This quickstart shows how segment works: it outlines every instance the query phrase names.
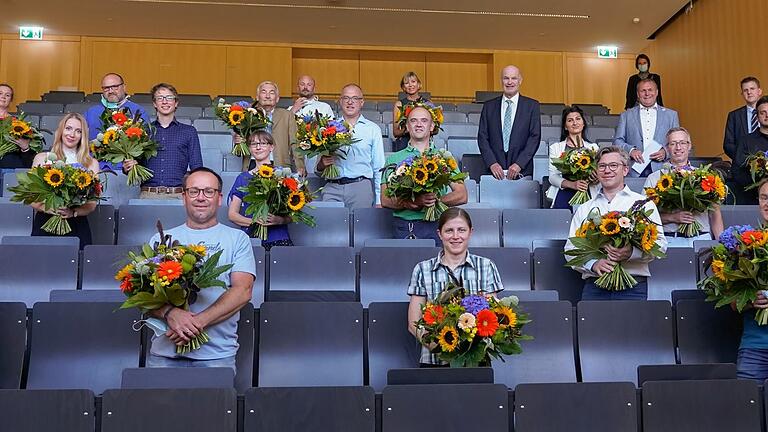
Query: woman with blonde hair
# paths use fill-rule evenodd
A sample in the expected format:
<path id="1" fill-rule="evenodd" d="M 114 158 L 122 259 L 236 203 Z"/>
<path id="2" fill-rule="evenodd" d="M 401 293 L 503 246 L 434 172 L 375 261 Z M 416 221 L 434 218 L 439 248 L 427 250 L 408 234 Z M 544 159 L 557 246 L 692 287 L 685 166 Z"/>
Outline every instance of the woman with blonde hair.
<path id="1" fill-rule="evenodd" d="M 78 113 L 68 113 L 61 120 L 54 135 L 54 141 L 50 152 L 42 152 L 36 155 L 33 161 L 33 166 L 40 166 L 51 160 L 59 160 L 71 165 L 81 167 L 92 172 L 93 176 L 99 173 L 99 162 L 90 155 L 88 132 L 88 126 L 84 117 Z M 90 227 L 86 216 L 96 208 L 97 203 L 92 201 L 83 205 L 71 208 L 65 207 L 53 210 L 46 211 L 44 203 L 31 203 L 35 211 L 31 236 L 48 236 L 52 235 L 41 228 L 53 214 L 58 214 L 69 221 L 72 231 L 64 236 L 71 236 L 78 237 L 80 241 L 80 248 L 92 243 Z"/>
<path id="2" fill-rule="evenodd" d="M 400 86 L 405 95 L 405 97 L 395 102 L 393 109 L 393 122 L 392 127 L 393 135 L 396 139 L 393 142 L 393 151 L 397 151 L 407 148 L 410 138 L 408 132 L 405 128 L 401 128 L 398 120 L 399 112 L 403 106 L 411 102 L 425 101 L 420 92 L 422 85 L 418 75 L 411 71 L 404 74 L 401 80 Z"/>

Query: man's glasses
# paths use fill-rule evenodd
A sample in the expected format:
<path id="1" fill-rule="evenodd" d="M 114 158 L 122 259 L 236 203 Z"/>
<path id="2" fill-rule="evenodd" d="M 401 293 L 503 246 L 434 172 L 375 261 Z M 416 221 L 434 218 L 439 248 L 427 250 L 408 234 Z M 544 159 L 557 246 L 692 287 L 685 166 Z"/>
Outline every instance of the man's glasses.
<path id="1" fill-rule="evenodd" d="M 167 101 L 172 102 L 176 100 L 177 98 L 176 96 L 172 95 L 159 95 L 154 98 L 155 101 L 160 102 Z"/>
<path id="2" fill-rule="evenodd" d="M 355 96 L 349 97 L 351 96 L 343 96 L 340 98 L 341 102 L 359 102 L 363 100 L 363 98 L 361 97 Z"/>
<path id="3" fill-rule="evenodd" d="M 682 147 L 686 146 L 690 144 L 690 141 L 673 141 L 668 144 L 669 147 Z"/>
<path id="4" fill-rule="evenodd" d="M 191 198 L 196 198 L 200 195 L 201 191 L 205 197 L 209 199 L 213 198 L 220 191 L 219 189 L 211 188 L 199 189 L 201 188 L 190 187 L 192 188 L 187 188 L 183 191 Z"/>
<path id="5" fill-rule="evenodd" d="M 614 172 L 618 170 L 620 166 L 625 166 L 625 164 L 615 163 L 610 163 L 608 164 L 598 164 L 597 167 L 599 171 L 604 171 L 602 172 L 609 171 Z"/>
<path id="6" fill-rule="evenodd" d="M 116 90 L 125 83 L 122 82 L 121 83 L 113 85 L 107 86 L 102 86 L 102 91 L 105 91 Z"/>

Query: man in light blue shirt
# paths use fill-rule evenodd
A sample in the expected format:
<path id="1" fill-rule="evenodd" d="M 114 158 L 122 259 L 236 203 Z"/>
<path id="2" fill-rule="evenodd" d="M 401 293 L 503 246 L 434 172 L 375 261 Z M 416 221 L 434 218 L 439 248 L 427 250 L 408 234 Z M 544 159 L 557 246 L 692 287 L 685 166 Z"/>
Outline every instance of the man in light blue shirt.
<path id="1" fill-rule="evenodd" d="M 324 156 L 319 158 L 316 169 L 319 173 L 330 165 L 335 165 L 339 168 L 340 176 L 334 179 L 329 179 L 322 191 L 321 197 L 323 201 L 343 202 L 346 208 L 361 208 L 381 205 L 380 193 L 381 177 L 380 171 L 383 167 L 385 162 L 381 129 L 377 124 L 361 115 L 361 111 L 364 104 L 362 89 L 356 84 L 348 84 L 342 88 L 339 102 L 343 118 L 350 125 L 354 138 L 359 140 L 346 149 L 347 153 L 344 159 L 336 156 Z"/>
<path id="2" fill-rule="evenodd" d="M 167 320 L 169 330 L 163 335 L 153 338 L 150 353 L 146 362 L 147 367 L 230 367 L 235 370 L 235 359 L 238 348 L 237 329 L 240 309 L 251 300 L 255 276 L 255 260 L 249 238 L 244 232 L 218 223 L 217 212 L 222 200 L 222 181 L 220 176 L 208 168 L 202 167 L 192 170 L 183 180 L 183 199 L 187 215 L 187 223 L 164 231 L 182 244 L 203 244 L 207 249 L 207 257 L 222 250 L 218 265 L 234 264 L 232 268 L 219 277 L 229 288 L 212 287 L 201 289 L 195 302 L 191 304 L 188 311 L 169 304 L 151 312 L 154 317 Z M 177 344 L 183 345 L 205 329 L 210 340 L 199 348 L 183 355 L 176 354 L 175 348 Z M 160 239 L 156 233 L 150 241 L 151 246 Z"/>

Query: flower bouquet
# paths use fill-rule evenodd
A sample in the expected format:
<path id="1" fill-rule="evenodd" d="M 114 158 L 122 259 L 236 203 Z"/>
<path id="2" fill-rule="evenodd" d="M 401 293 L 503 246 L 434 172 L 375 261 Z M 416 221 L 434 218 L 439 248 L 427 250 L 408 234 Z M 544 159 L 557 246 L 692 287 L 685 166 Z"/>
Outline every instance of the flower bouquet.
<path id="1" fill-rule="evenodd" d="M 158 221 L 158 228 L 161 240 L 152 247 L 147 244 L 142 245 L 141 253 L 128 252 L 129 263 L 116 273 L 115 279 L 120 281 L 120 289 L 128 297 L 119 308 L 124 309 L 134 307 L 138 308 L 144 313 L 162 308 L 168 304 L 187 310 L 190 304 L 194 304 L 201 289 L 213 287 L 227 288 L 226 284 L 217 278 L 232 268 L 232 264 L 218 266 L 218 262 L 223 251 L 219 251 L 206 259 L 207 251 L 205 245 L 182 245 L 177 241 L 173 241 L 170 235 L 163 235 L 162 227 Z M 176 346 L 176 354 L 183 354 L 199 348 L 209 340 L 206 332 L 202 331 L 186 344 Z"/>
<path id="2" fill-rule="evenodd" d="M 697 168 L 687 166 L 668 169 L 666 173 L 661 176 L 655 187 L 645 189 L 646 195 L 657 204 L 660 211 L 667 211 L 683 210 L 695 213 L 704 213 L 716 207 L 722 203 L 726 195 L 725 185 L 719 174 L 707 165 Z M 686 237 L 693 237 L 699 235 L 701 225 L 697 220 L 692 223 L 679 224 L 677 232 Z"/>
<path id="3" fill-rule="evenodd" d="M 435 127 L 432 133 L 434 136 L 440 129 L 441 124 L 444 122 L 444 117 L 442 107 L 438 106 L 427 100 L 420 99 L 417 101 L 413 101 L 399 107 L 398 111 L 396 111 L 396 116 L 395 120 L 402 130 L 406 130 L 407 119 L 409 114 L 414 108 L 421 107 L 427 109 L 430 113 Z"/>
<path id="4" fill-rule="evenodd" d="M 31 168 L 27 173 L 17 173 L 18 185 L 8 189 L 16 194 L 10 199 L 15 202 L 21 202 L 28 205 L 35 202 L 43 203 L 47 212 L 55 211 L 61 208 L 72 208 L 80 206 L 92 201 L 99 201 L 102 193 L 102 186 L 98 177 L 78 164 L 67 165 L 62 161 L 49 159 L 44 165 Z M 71 232 L 71 227 L 67 220 L 60 215 L 56 213 L 40 228 L 45 231 L 57 235 L 64 235 Z M 51 152 L 50 157 L 56 157 Z"/>
<path id="5" fill-rule="evenodd" d="M 768 151 L 759 151 L 748 156 L 745 162 L 749 170 L 753 183 L 750 185 L 744 188 L 744 190 L 749 190 L 757 187 L 761 180 L 768 177 Z"/>
<path id="6" fill-rule="evenodd" d="M 309 158 L 317 156 L 336 156 L 344 160 L 347 152 L 345 148 L 360 140 L 353 139 L 349 124 L 343 120 L 337 120 L 322 115 L 316 111 L 314 115 L 310 115 L 297 119 L 297 129 L 298 153 Z M 337 165 L 328 165 L 320 175 L 324 178 L 331 179 L 340 176 Z"/>
<path id="7" fill-rule="evenodd" d="M 764 228 L 756 229 L 748 225 L 727 227 L 719 237 L 719 244 L 715 245 L 707 254 L 706 261 L 707 267 L 712 269 L 712 274 L 699 282 L 698 286 L 707 293 L 707 300 L 716 302 L 715 307 L 734 304 L 737 310 L 741 312 L 749 305 L 757 299 L 758 292 L 765 290 L 768 285 L 768 230 Z M 758 309 L 754 318 L 760 326 L 768 324 L 768 309 Z"/>
<path id="8" fill-rule="evenodd" d="M 25 114 L 20 112 L 18 116 L 6 116 L 0 120 L 0 159 L 9 153 L 14 152 L 19 148 L 17 142 L 20 139 L 26 139 L 30 140 L 30 150 L 36 153 L 42 150 L 44 139 L 40 132 L 25 120 Z"/>
<path id="9" fill-rule="evenodd" d="M 437 354 L 439 359 L 449 363 L 451 367 L 468 367 L 489 366 L 492 358 L 503 360 L 502 355 L 520 354 L 522 350 L 519 341 L 533 338 L 522 334 L 522 327 L 529 322 L 527 315 L 520 312 L 517 297 L 513 296 L 498 299 L 493 296 L 471 295 L 466 296 L 463 288 L 451 285 L 448 290 L 442 292 L 434 302 L 427 302 L 422 308 L 422 317 L 415 325 L 424 331 L 420 342 L 426 346 L 435 345 L 431 352 Z"/>
<path id="10" fill-rule="evenodd" d="M 279 216 L 288 216 L 295 222 L 300 222 L 312 227 L 316 226 L 314 218 L 310 215 L 302 211 L 305 205 L 312 201 L 313 197 L 309 189 L 307 181 L 303 180 L 292 174 L 289 168 L 276 169 L 268 165 L 262 165 L 247 185 L 239 189 L 245 193 L 243 201 L 248 204 L 245 211 L 246 215 L 252 217 L 251 237 L 267 240 L 268 226 L 259 223 L 267 219 L 268 214 Z"/>
<path id="11" fill-rule="evenodd" d="M 91 143 L 91 152 L 98 161 L 105 161 L 117 164 L 129 159 L 133 160 L 146 159 L 157 155 L 157 143 L 150 138 L 150 126 L 145 124 L 139 112 L 130 117 L 130 110 L 125 108 L 114 111 L 105 110 L 102 116 L 103 129 Z M 127 184 L 132 186 L 141 184 L 153 177 L 153 172 L 140 164 L 136 164 L 127 173 Z"/>
<path id="12" fill-rule="evenodd" d="M 436 204 L 425 208 L 424 221 L 437 221 L 442 213 L 448 208 L 439 198 L 444 194 L 445 190 L 451 183 L 462 182 L 468 175 L 457 170 L 458 165 L 451 153 L 443 149 L 430 150 L 416 157 L 410 157 L 398 164 L 392 164 L 384 167 L 383 171 L 387 173 L 387 183 L 386 196 L 414 201 L 417 195 L 425 193 L 435 193 L 438 198 Z"/>
<path id="13" fill-rule="evenodd" d="M 609 257 L 603 248 L 608 245 L 618 248 L 631 245 L 656 258 L 662 258 L 666 255 L 661 251 L 656 241 L 658 233 L 657 225 L 650 219 L 652 209 L 645 209 L 644 206 L 648 200 L 637 201 L 627 212 L 613 211 L 601 215 L 597 209 L 593 209 L 577 231 L 575 236 L 568 239 L 575 248 L 565 252 L 566 256 L 572 257 L 566 265 L 575 269 L 582 267 L 591 260 L 604 259 Z M 638 283 L 623 267 L 621 261 L 614 266 L 612 271 L 597 278 L 595 284 L 600 288 L 611 291 L 621 291 L 632 287 Z"/>
<path id="14" fill-rule="evenodd" d="M 220 98 L 217 103 L 213 106 L 216 117 L 218 118 L 236 134 L 243 138 L 243 142 L 233 145 L 232 154 L 238 157 L 243 157 L 250 156 L 250 152 L 248 146 L 249 137 L 256 131 L 265 129 L 269 126 L 270 121 L 267 115 L 262 109 L 252 107 L 250 103 L 246 101 L 241 101 L 230 104 L 225 103 L 225 100 Z"/>
<path id="15" fill-rule="evenodd" d="M 568 147 L 558 158 L 552 159 L 551 163 L 561 172 L 564 178 L 570 181 L 578 181 L 580 180 L 589 181 L 593 179 L 597 170 L 597 151 L 584 147 Z M 590 199 L 589 191 L 580 191 L 579 189 L 569 201 L 569 204 L 573 206 L 582 204 L 586 202 Z"/>

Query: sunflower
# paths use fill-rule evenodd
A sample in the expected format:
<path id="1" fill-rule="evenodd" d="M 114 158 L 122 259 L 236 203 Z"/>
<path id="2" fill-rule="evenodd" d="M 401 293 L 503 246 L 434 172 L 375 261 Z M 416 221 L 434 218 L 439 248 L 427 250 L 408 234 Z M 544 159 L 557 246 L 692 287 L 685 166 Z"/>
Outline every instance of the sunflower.
<path id="1" fill-rule="evenodd" d="M 81 190 L 87 188 L 92 182 L 93 178 L 89 173 L 83 172 L 82 173 L 76 174 L 73 179 L 76 186 Z"/>
<path id="2" fill-rule="evenodd" d="M 230 125 L 235 126 L 235 125 L 239 125 L 244 119 L 245 118 L 245 114 L 241 111 L 231 111 L 228 117 Z"/>
<path id="3" fill-rule="evenodd" d="M 205 245 L 201 244 L 197 244 L 195 245 L 190 245 L 188 246 L 191 251 L 199 255 L 204 256 L 206 255 L 207 251 L 207 249 Z"/>
<path id="4" fill-rule="evenodd" d="M 117 135 L 117 134 L 116 130 L 108 130 L 103 134 L 102 141 L 103 144 L 107 144 L 114 141 L 116 139 Z"/>
<path id="5" fill-rule="evenodd" d="M 433 159 L 429 159 L 431 160 L 426 160 L 424 163 L 424 169 L 425 169 L 430 173 L 434 173 L 438 170 L 438 166 L 437 162 Z"/>
<path id="6" fill-rule="evenodd" d="M 575 163 L 575 164 L 578 168 L 582 170 L 586 170 L 590 166 L 591 162 L 591 158 L 590 157 L 586 155 L 582 155 Z"/>
<path id="7" fill-rule="evenodd" d="M 726 279 L 723 272 L 724 270 L 724 265 L 725 263 L 721 260 L 713 260 L 711 264 L 711 267 L 714 274 L 717 278 L 723 281 L 726 281 Z"/>
<path id="8" fill-rule="evenodd" d="M 616 234 L 620 232 L 620 227 L 616 218 L 604 218 L 601 223 L 599 228 L 602 234 L 608 236 Z"/>
<path id="9" fill-rule="evenodd" d="M 312 136 L 311 134 L 310 140 L 311 144 L 315 146 L 321 146 L 323 143 L 323 139 L 320 138 L 314 134 Z"/>
<path id="10" fill-rule="evenodd" d="M 287 204 L 288 208 L 294 211 L 300 211 L 306 203 L 306 199 L 304 194 L 301 190 L 296 192 L 291 192 L 288 196 Z"/>
<path id="11" fill-rule="evenodd" d="M 44 176 L 44 179 L 50 186 L 57 187 L 64 183 L 64 174 L 61 170 L 54 168 L 50 168 Z"/>
<path id="12" fill-rule="evenodd" d="M 176 261 L 166 261 L 159 264 L 157 269 L 156 274 L 163 282 L 169 282 L 174 280 L 180 277 L 183 271 L 182 264 Z"/>
<path id="13" fill-rule="evenodd" d="M 585 238 L 587 233 L 590 229 L 594 228 L 594 224 L 591 222 L 587 221 L 582 224 L 577 230 L 575 234 L 575 236 L 581 238 Z"/>
<path id="14" fill-rule="evenodd" d="M 663 192 L 667 190 L 673 186 L 674 181 L 673 177 L 667 174 L 663 175 L 662 175 L 657 184 L 657 187 L 658 191 Z"/>
<path id="15" fill-rule="evenodd" d="M 641 246 L 644 252 L 648 252 L 652 249 L 654 245 L 658 234 L 656 226 L 652 224 L 646 226 L 641 239 Z"/>
<path id="16" fill-rule="evenodd" d="M 447 163 L 451 170 L 456 170 L 458 167 L 456 160 L 453 158 L 447 158 Z"/>
<path id="17" fill-rule="evenodd" d="M 30 131 L 30 127 L 28 123 L 20 120 L 15 119 L 12 121 L 11 132 L 12 134 L 18 137 L 22 136 L 26 134 Z"/>
<path id="18" fill-rule="evenodd" d="M 500 328 L 513 327 L 517 324 L 517 316 L 515 312 L 509 307 L 503 306 L 493 311 L 495 312 Z"/>
<path id="19" fill-rule="evenodd" d="M 454 327 L 450 326 L 445 326 L 441 331 L 438 338 L 438 342 L 444 352 L 453 352 L 457 347 L 459 343 L 459 335 L 457 331 Z"/>
<path id="20" fill-rule="evenodd" d="M 656 189 L 654 188 L 645 188 L 645 193 L 647 197 L 648 198 L 652 200 L 657 205 L 660 199 L 660 198 Z"/>
<path id="21" fill-rule="evenodd" d="M 134 268 L 133 264 L 129 264 L 125 266 L 120 270 L 119 270 L 115 276 L 115 280 L 123 280 L 126 278 L 130 278 L 130 274 L 134 269 Z"/>
<path id="22" fill-rule="evenodd" d="M 259 167 L 258 172 L 259 176 L 263 178 L 270 178 L 273 176 L 274 170 L 271 166 L 267 165 L 261 165 L 263 166 Z"/>
<path id="23" fill-rule="evenodd" d="M 428 172 L 425 168 L 421 167 L 413 168 L 411 175 L 416 184 L 425 185 L 427 181 L 429 176 Z"/>

